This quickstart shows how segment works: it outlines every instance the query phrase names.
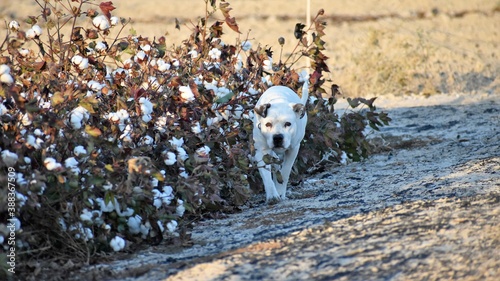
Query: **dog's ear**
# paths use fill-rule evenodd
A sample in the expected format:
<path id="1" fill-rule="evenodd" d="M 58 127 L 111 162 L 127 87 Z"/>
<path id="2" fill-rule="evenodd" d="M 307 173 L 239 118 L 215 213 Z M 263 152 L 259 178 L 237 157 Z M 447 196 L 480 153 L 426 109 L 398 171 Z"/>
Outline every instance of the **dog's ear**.
<path id="1" fill-rule="evenodd" d="M 272 106 L 270 105 L 272 104 L 268 103 L 266 104 L 265 104 L 258 106 L 254 108 L 255 113 L 256 113 L 262 117 L 265 118 L 267 115 L 267 110 Z"/>
<path id="2" fill-rule="evenodd" d="M 300 119 L 304 117 L 306 113 L 306 109 L 304 105 L 300 103 L 297 103 L 292 105 L 293 110 Z"/>

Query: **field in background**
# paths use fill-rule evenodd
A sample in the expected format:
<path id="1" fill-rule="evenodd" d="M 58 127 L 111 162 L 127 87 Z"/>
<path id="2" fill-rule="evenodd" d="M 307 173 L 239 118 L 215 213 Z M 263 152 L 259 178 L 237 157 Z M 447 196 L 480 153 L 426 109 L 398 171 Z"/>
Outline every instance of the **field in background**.
<path id="1" fill-rule="evenodd" d="M 325 11 L 324 19 L 328 24 L 326 31 L 326 45 L 332 82 L 340 85 L 345 95 L 355 96 L 418 94 L 431 95 L 437 93 L 477 92 L 484 93 L 499 92 L 500 83 L 500 4 L 497 0 L 417 1 L 385 1 L 311 0 L 313 16 L 322 7 Z M 249 37 L 253 44 L 273 46 L 275 62 L 279 60 L 279 37 L 285 37 L 284 55 L 289 54 L 295 45 L 293 32 L 296 22 L 305 22 L 305 0 L 278 0 L 272 1 L 256 0 L 230 1 L 233 10 L 231 15 L 235 17 L 242 33 L 241 35 L 232 32 L 224 35 L 225 42 L 234 42 L 238 36 L 242 39 Z M 159 37 L 164 35 L 171 44 L 179 45 L 190 35 L 190 29 L 204 13 L 205 5 L 203 0 L 166 1 L 162 0 L 146 1 L 113 1 L 116 8 L 112 15 L 133 19 L 130 25 L 140 36 Z M 14 5 L 8 1 L 0 1 L 0 18 L 8 21 L 14 18 L 20 21 L 30 15 L 36 15 L 37 6 L 34 0 L 20 0 Z M 180 30 L 175 28 L 175 18 L 181 23 Z M 6 34 L 1 30 L 0 38 Z M 128 26 L 124 34 L 128 34 Z"/>

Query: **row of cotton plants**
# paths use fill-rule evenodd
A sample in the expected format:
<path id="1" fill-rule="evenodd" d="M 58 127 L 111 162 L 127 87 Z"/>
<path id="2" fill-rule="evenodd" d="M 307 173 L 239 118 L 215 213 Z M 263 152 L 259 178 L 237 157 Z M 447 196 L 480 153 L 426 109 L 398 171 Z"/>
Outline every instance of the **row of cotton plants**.
<path id="1" fill-rule="evenodd" d="M 135 244 L 189 239 L 185 232 L 191 219 L 214 213 L 235 210 L 249 199 L 251 189 L 259 179 L 251 162 L 252 147 L 251 142 L 253 107 L 260 94 L 271 85 L 280 84 L 299 90 L 305 79 L 310 79 L 312 96 L 308 137 L 295 169 L 300 172 L 321 164 L 338 160 L 348 151 L 348 156 L 364 153 L 363 131 L 366 124 L 381 125 L 386 115 L 376 113 L 371 103 L 361 99 L 371 110 L 370 120 L 361 114 L 337 116 L 333 109 L 336 92 L 329 100 L 321 97 L 325 94 L 323 72 L 327 71 L 321 38 L 325 24 L 315 18 L 315 42 L 306 43 L 303 31 L 297 38 L 298 50 L 293 56 L 308 55 L 313 61 L 311 76 L 274 56 L 271 50 L 249 40 L 227 43 L 221 38 L 224 22 L 204 18 L 180 47 L 169 45 L 165 37 L 151 39 L 136 35 L 119 36 L 127 21 L 111 16 L 109 2 L 101 3 L 101 12 L 93 10 L 92 0 L 65 4 L 58 1 L 45 1 L 41 15 L 24 22 L 13 21 L 9 25 L 7 40 L 0 50 L 0 123 L 0 168 L 15 170 L 16 224 L 16 246 L 29 257 L 55 258 L 60 263 L 67 259 L 86 260 L 103 252 L 130 249 Z M 61 36 L 53 22 L 66 21 L 72 17 L 76 23 L 71 34 Z M 7 226 L 1 221 L 0 226 L 0 243 L 6 249 Z M 225 5 L 220 8 L 227 21 L 228 11 Z M 1 205 L 2 218 L 7 215 L 7 209 Z M 63 14 L 62 10 L 80 12 L 70 15 Z M 2 176 L 0 180 L 6 186 L 7 178 Z M 349 141 L 344 141 L 343 135 L 349 135 Z M 8 195 L 1 191 L 2 200 Z"/>

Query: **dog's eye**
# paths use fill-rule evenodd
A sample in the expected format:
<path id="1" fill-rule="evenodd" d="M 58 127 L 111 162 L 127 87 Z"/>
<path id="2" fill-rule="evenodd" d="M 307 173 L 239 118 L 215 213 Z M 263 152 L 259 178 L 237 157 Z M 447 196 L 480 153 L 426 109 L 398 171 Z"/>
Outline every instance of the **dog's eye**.
<path id="1" fill-rule="evenodd" d="M 292 126 L 291 125 L 291 123 L 289 122 L 287 122 L 283 125 L 286 127 Z"/>
<path id="2" fill-rule="evenodd" d="M 273 125 L 269 122 L 265 124 L 266 127 L 271 128 L 272 126 Z"/>

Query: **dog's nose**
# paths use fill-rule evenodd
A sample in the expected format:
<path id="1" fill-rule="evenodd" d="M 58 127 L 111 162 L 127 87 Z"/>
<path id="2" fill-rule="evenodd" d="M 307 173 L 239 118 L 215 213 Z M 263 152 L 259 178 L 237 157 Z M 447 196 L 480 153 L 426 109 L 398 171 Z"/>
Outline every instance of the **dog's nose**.
<path id="1" fill-rule="evenodd" d="M 283 142 L 284 138 L 283 134 L 277 134 L 273 135 L 273 141 L 274 147 L 278 147 L 278 148 L 283 146 Z"/>

